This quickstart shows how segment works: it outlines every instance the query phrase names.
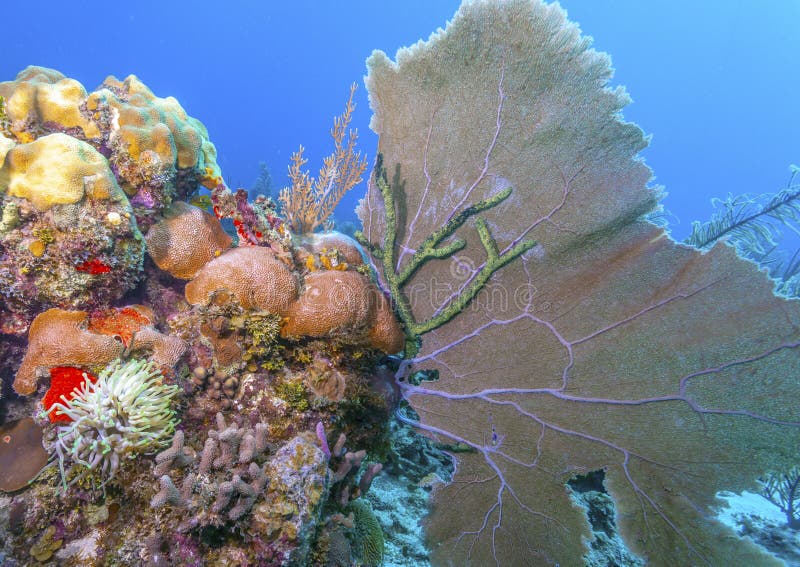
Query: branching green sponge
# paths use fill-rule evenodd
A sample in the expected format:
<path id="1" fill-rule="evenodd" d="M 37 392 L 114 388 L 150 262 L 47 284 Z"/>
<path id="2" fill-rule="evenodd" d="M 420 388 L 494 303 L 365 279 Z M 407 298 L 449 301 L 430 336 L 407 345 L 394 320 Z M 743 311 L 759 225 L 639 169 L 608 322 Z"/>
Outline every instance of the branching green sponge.
<path id="1" fill-rule="evenodd" d="M 381 261 L 383 272 L 397 312 L 405 327 L 406 333 L 405 358 L 411 358 L 419 351 L 420 336 L 445 324 L 465 309 L 485 286 L 496 272 L 535 246 L 536 242 L 529 239 L 522 240 L 507 250 L 501 252 L 484 219 L 476 215 L 498 205 L 510 196 L 513 190 L 509 187 L 486 199 L 467 207 L 456 214 L 441 228 L 434 232 L 425 239 L 407 263 L 399 272 L 395 271 L 395 253 L 397 233 L 397 221 L 395 209 L 395 194 L 388 181 L 381 154 L 378 154 L 375 168 L 375 182 L 382 196 L 386 223 L 382 249 L 373 245 L 358 231 L 355 236 L 361 244 L 369 248 L 373 256 Z M 442 242 L 453 235 L 467 220 L 475 215 L 475 228 L 488 257 L 472 282 L 433 317 L 419 323 L 413 315 L 411 306 L 402 292 L 403 287 L 420 267 L 430 260 L 448 258 L 465 247 L 467 242 L 458 238 L 441 246 Z"/>

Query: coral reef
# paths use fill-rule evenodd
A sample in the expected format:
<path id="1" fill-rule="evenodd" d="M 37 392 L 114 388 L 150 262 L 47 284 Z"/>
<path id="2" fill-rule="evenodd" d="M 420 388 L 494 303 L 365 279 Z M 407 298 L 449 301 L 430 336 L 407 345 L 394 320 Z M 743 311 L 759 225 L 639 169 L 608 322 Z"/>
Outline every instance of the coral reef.
<path id="1" fill-rule="evenodd" d="M 202 124 L 187 115 L 174 98 L 159 99 L 133 75 L 122 81 L 109 77 L 96 91 L 88 93 L 81 84 L 51 69 L 31 66 L 19 73 L 14 81 L 0 82 L 0 98 L 4 99 L 3 125 L 0 140 L 0 256 L 3 266 L 0 270 L 0 310 L 3 333 L 24 334 L 32 316 L 48 308 L 91 309 L 108 307 L 140 282 L 145 247 L 141 232 L 150 228 L 155 215 L 175 199 L 190 197 L 197 189 L 199 179 L 219 174 L 214 149 Z"/>
<path id="2" fill-rule="evenodd" d="M 12 565 L 336 565 L 360 564 L 577 565 L 607 560 L 658 565 L 775 563 L 773 558 L 712 519 L 718 492 L 753 487 L 768 470 L 793 470 L 800 440 L 796 382 L 787 370 L 798 367 L 799 304 L 775 297 L 765 276 L 723 244 L 702 252 L 675 243 L 645 218 L 661 196 L 647 185 L 652 173 L 636 155 L 647 143 L 641 131 L 621 118 L 625 92 L 608 88 L 611 66 L 557 7 L 536 0 L 466 1 L 449 26 L 391 60 L 379 51 L 371 56 L 367 81 L 381 153 L 360 210 L 363 246 L 339 233 L 314 233 L 366 169 L 349 129 L 354 93 L 332 129 L 335 148 L 315 180 L 305 170 L 302 149 L 293 156 L 282 219 L 271 199 L 226 187 L 205 128 L 170 97 L 158 98 L 133 75 L 122 81 L 110 77 L 93 93 L 55 71 L 32 67 L 0 87 L 0 370 L 16 379 L 0 402 L 0 561 Z M 766 485 L 792 522 L 796 474 Z M 418 522 L 425 512 L 428 550 L 422 545 Z M 579 490 L 599 470 L 603 481 Z"/>
<path id="3" fill-rule="evenodd" d="M 646 186 L 652 173 L 636 155 L 648 142 L 638 127 L 622 120 L 620 111 L 629 100 L 622 89 L 610 88 L 611 68 L 607 57 L 595 51 L 557 5 L 528 0 L 466 2 L 447 27 L 391 59 L 379 51 L 369 58 L 367 83 L 382 160 L 358 213 L 383 286 L 391 291 L 409 336 L 397 380 L 409 405 L 400 417 L 450 445 L 458 463 L 452 483 L 436 486 L 426 527 L 432 563 L 446 565 L 584 564 L 592 535 L 586 513 L 572 504 L 565 484 L 576 475 L 604 469 L 607 489 L 616 506 L 618 532 L 632 553 L 652 565 L 749 563 L 772 566 L 777 560 L 710 519 L 717 492 L 753 487 L 766 469 L 795 465 L 800 438 L 798 407 L 777 400 L 797 399 L 797 383 L 786 370 L 798 365 L 799 304 L 774 297 L 769 279 L 723 244 L 703 253 L 679 245 L 643 217 L 656 206 L 661 194 Z"/>
<path id="4" fill-rule="evenodd" d="M 385 451 L 385 418 L 392 407 L 371 385 L 382 351 L 401 348 L 403 334 L 386 297 L 371 280 L 359 244 L 343 235 L 329 233 L 293 237 L 272 200 L 260 195 L 249 203 L 245 190 L 230 191 L 223 181 L 204 128 L 170 98 L 157 98 L 133 75 L 122 82 L 110 77 L 94 93 L 54 71 L 31 67 L 0 87 L 3 104 L 0 182 L 0 252 L 5 272 L 0 269 L 3 370 L 14 377 L 13 396 L 2 400 L 8 440 L 1 448 L 3 492 L 17 491 L 0 513 L 0 558 L 21 562 L 55 561 L 65 565 L 307 564 L 328 524 L 367 489 L 382 467 L 365 463 L 368 453 Z M 336 154 L 327 159 L 323 179 L 330 191 L 319 204 L 330 208 L 359 178 L 366 164 L 353 149 L 355 136 L 345 137 L 353 100 L 335 127 Z M 309 429 L 324 421 L 364 447 L 358 452 L 325 453 Z M 376 545 L 354 546 L 355 556 L 375 554 Z M 227 234 L 220 221 L 231 222 L 236 234 Z M 210 195 L 196 195 L 200 184 L 210 189 Z M 363 513 L 359 526 L 369 526 L 369 514 Z"/>

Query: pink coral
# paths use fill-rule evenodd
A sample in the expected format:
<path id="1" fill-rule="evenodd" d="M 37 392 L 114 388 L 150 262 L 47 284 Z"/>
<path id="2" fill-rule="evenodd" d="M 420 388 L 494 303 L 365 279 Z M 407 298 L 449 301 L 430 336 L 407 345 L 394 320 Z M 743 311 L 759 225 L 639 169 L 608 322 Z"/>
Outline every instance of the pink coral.
<path id="1" fill-rule="evenodd" d="M 305 278 L 304 292 L 297 301 L 291 304 L 286 314 L 285 323 L 281 331 L 284 336 L 295 337 L 324 337 L 345 334 L 349 332 L 361 332 L 367 335 L 367 344 L 389 353 L 398 352 L 402 347 L 404 335 L 392 312 L 389 302 L 368 278 L 357 272 L 329 270 L 310 273 Z"/>

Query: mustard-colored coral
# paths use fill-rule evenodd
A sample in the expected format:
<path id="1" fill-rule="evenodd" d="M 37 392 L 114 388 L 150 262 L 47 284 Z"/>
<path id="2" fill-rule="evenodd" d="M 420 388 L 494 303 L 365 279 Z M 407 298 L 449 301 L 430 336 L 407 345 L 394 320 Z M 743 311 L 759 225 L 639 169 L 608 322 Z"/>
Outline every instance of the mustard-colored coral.
<path id="1" fill-rule="evenodd" d="M 15 145 L 7 154 L 0 172 L 0 192 L 28 200 L 40 211 L 47 210 L 54 205 L 79 203 L 86 194 L 96 199 L 125 199 L 109 167 L 106 159 L 89 144 L 64 134 L 57 133 L 42 137 L 31 143 Z"/>
<path id="2" fill-rule="evenodd" d="M 216 150 L 208 138 L 208 131 L 201 122 L 189 116 L 174 97 L 159 98 L 133 74 L 121 81 L 110 75 L 96 91 L 87 97 L 87 108 L 96 111 L 105 107 L 113 109 L 115 117 L 115 135 L 119 137 L 133 160 L 138 160 L 144 151 L 152 151 L 162 163 L 182 169 L 195 167 L 201 171 L 209 169 L 216 175 L 220 175 L 216 160 Z"/>
<path id="3" fill-rule="evenodd" d="M 10 129 L 20 142 L 30 142 L 31 131 L 30 124 L 42 127 L 47 124 L 56 126 L 60 130 L 69 130 L 80 129 L 87 139 L 99 138 L 101 134 L 97 124 L 82 114 L 80 108 L 87 95 L 86 90 L 78 81 L 66 77 L 57 71 L 37 66 L 30 66 L 17 75 L 15 81 L 0 82 L 0 95 L 6 98 L 6 112 L 11 124 Z"/>
<path id="4" fill-rule="evenodd" d="M 323 160 L 323 165 L 316 180 L 301 168 L 307 161 L 303 156 L 304 147 L 300 146 L 299 150 L 292 155 L 289 170 L 292 186 L 281 191 L 279 198 L 292 229 L 300 233 L 311 233 L 318 227 L 323 226 L 345 193 L 361 182 L 361 177 L 366 168 L 366 161 L 355 149 L 357 130 L 347 130 L 355 107 L 352 99 L 357 85 L 352 84 L 350 94 L 344 113 L 334 120 L 334 127 L 331 132 L 335 145 L 334 152 Z"/>

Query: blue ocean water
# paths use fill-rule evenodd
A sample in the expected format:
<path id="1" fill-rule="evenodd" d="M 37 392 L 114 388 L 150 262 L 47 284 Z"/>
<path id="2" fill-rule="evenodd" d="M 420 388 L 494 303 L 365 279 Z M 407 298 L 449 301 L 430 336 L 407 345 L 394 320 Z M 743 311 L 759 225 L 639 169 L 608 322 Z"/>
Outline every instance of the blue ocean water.
<path id="1" fill-rule="evenodd" d="M 328 133 L 334 117 L 342 111 L 352 81 L 359 84 L 354 125 L 359 130 L 361 147 L 372 161 L 378 139 L 368 128 L 370 113 L 362 80 L 365 58 L 376 48 L 393 56 L 397 48 L 415 42 L 446 22 L 458 8 L 458 0 L 409 0 L 390 2 L 297 0 L 291 3 L 235 0 L 227 2 L 60 2 L 45 0 L 34 3 L 16 1 L 3 3 L 3 49 L 0 55 L 0 80 L 9 80 L 30 63 L 54 68 L 94 89 L 109 73 L 121 78 L 133 72 L 159 96 L 175 96 L 189 113 L 207 125 L 228 185 L 249 188 L 257 178 L 261 160 L 270 168 L 276 189 L 287 184 L 286 170 L 291 153 L 303 144 L 313 173 L 332 147 Z M 711 197 L 748 192 L 774 192 L 786 186 L 789 164 L 800 162 L 800 112 L 797 104 L 800 4 L 793 0 L 676 0 L 563 0 L 562 5 L 585 32 L 595 38 L 595 48 L 611 53 L 616 72 L 613 84 L 626 86 L 634 101 L 623 113 L 654 137 L 644 156 L 669 194 L 665 202 L 676 238 L 686 237 L 692 220 L 709 218 Z M 344 199 L 336 215 L 340 220 L 355 219 L 352 210 L 363 187 Z"/>

